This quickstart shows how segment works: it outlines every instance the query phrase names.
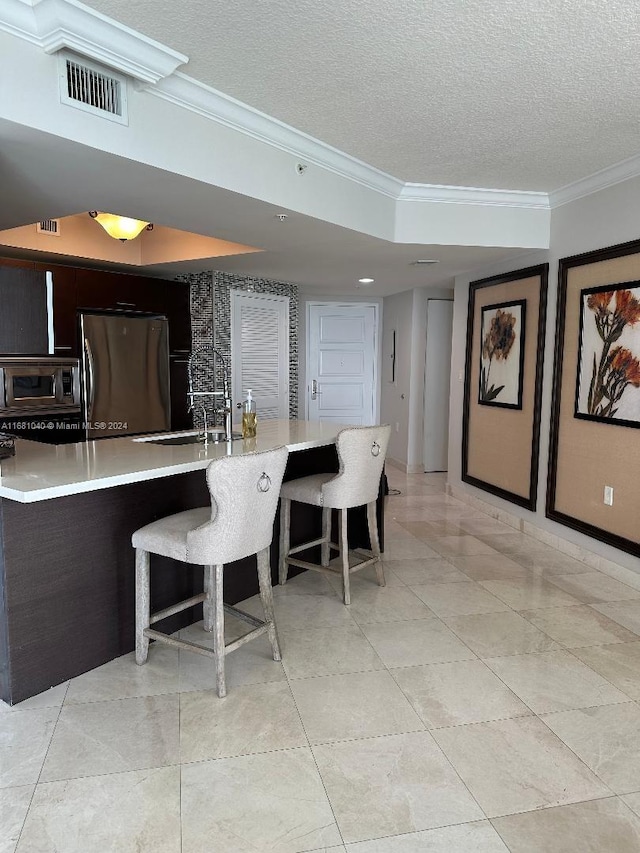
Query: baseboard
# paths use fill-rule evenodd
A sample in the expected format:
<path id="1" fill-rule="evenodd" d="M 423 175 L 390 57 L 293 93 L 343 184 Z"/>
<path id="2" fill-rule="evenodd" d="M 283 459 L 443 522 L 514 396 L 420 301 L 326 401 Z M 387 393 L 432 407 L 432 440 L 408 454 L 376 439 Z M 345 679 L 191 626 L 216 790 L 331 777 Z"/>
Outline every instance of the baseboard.
<path id="1" fill-rule="evenodd" d="M 385 462 L 393 467 L 398 469 L 407 474 L 417 474 L 424 473 L 423 463 L 410 465 L 405 462 L 395 459 L 387 455 Z"/>
<path id="2" fill-rule="evenodd" d="M 425 473 L 424 470 L 424 465 L 421 463 L 418 464 L 406 465 L 407 473 L 412 474 L 421 474 Z"/>
<path id="3" fill-rule="evenodd" d="M 640 573 L 601 556 L 558 535 L 550 532 L 523 518 L 487 502 L 468 492 L 460 486 L 447 483 L 445 489 L 447 494 L 477 509 L 487 515 L 512 527 L 516 530 L 550 546 L 592 568 L 597 570 L 634 588 L 640 590 Z"/>

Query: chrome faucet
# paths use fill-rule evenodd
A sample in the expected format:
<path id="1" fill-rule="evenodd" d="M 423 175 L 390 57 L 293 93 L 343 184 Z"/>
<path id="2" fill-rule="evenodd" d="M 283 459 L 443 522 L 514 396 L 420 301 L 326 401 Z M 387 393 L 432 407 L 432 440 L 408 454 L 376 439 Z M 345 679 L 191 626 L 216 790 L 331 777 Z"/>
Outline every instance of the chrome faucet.
<path id="1" fill-rule="evenodd" d="M 208 441 L 208 414 L 206 406 L 203 401 L 203 403 L 199 404 L 199 408 L 201 409 L 203 417 L 203 441 L 206 448 Z"/>
<path id="2" fill-rule="evenodd" d="M 214 371 L 216 358 L 221 362 L 223 381 L 223 394 L 224 403 L 223 407 L 216 407 L 213 413 L 224 415 L 224 437 L 227 442 L 232 440 L 232 408 L 228 368 L 225 359 L 219 350 L 210 344 L 204 344 L 195 348 L 189 356 L 187 368 L 188 378 L 188 412 L 194 411 L 196 397 L 220 396 L 220 392 L 212 391 L 193 391 L 193 364 L 196 359 L 206 353 L 214 355 Z M 208 438 L 207 415 L 204 403 L 200 403 L 204 417 L 204 440 L 206 444 Z"/>

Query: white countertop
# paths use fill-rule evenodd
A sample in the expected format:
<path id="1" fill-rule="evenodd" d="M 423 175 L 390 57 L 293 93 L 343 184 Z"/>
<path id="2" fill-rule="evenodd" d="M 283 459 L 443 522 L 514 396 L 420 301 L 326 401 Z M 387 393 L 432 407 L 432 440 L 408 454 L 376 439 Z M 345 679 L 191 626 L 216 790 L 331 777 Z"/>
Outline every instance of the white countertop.
<path id="1" fill-rule="evenodd" d="M 259 421 L 256 439 L 232 441 L 230 445 L 209 443 L 207 449 L 201 444 L 179 445 L 159 445 L 130 437 L 114 438 L 55 446 L 16 438 L 16 452 L 14 457 L 0 461 L 0 497 L 24 503 L 29 503 L 204 469 L 213 460 L 222 456 L 267 450 L 286 445 L 291 452 L 332 444 L 342 425 L 337 424 L 291 420 Z M 185 433 L 166 433 L 172 436 Z"/>

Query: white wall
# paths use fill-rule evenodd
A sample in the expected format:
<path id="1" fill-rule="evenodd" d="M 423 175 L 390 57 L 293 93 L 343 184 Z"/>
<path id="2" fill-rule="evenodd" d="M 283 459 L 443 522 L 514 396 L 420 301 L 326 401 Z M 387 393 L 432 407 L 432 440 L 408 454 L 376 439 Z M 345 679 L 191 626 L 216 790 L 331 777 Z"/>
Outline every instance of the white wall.
<path id="1" fill-rule="evenodd" d="M 540 528 L 635 571 L 640 572 L 639 559 L 545 518 L 545 509 L 555 334 L 558 268 L 558 259 L 640 238 L 640 179 L 632 179 L 557 208 L 551 214 L 551 250 L 529 253 L 498 267 L 484 268 L 456 279 L 455 288 L 450 414 L 449 484 L 531 522 Z M 543 392 L 541 415 L 540 461 L 537 512 L 532 513 L 461 482 L 462 417 L 464 384 L 460 377 L 464 371 L 468 292 L 469 281 L 549 261 L 549 282 Z"/>
<path id="2" fill-rule="evenodd" d="M 423 445 L 424 395 L 427 298 L 451 298 L 451 290 L 418 288 L 387 297 L 384 301 L 384 318 L 382 338 L 383 355 L 381 405 L 381 423 L 391 423 L 392 431 L 388 454 L 389 461 L 407 471 L 416 473 L 423 471 Z M 392 336 L 394 329 L 396 333 L 396 359 L 395 382 L 390 382 L 388 362 L 392 347 Z"/>

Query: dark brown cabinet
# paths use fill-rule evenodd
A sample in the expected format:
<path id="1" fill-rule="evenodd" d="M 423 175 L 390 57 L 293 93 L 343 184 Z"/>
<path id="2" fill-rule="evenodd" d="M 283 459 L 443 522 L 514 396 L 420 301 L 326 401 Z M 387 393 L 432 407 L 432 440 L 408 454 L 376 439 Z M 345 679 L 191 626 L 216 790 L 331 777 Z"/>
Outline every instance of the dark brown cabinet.
<path id="1" fill-rule="evenodd" d="M 10 259 L 0 259 L 0 352 L 42 354 L 48 352 L 46 274 L 50 272 L 53 285 L 53 315 L 54 349 L 56 355 L 82 357 L 82 344 L 80 340 L 78 316 L 82 310 L 136 311 L 166 315 L 169 323 L 170 368 L 172 420 L 172 429 L 185 429 L 191 426 L 191 417 L 187 412 L 187 361 L 191 346 L 191 327 L 189 286 L 179 282 L 121 273 Z"/>
<path id="2" fill-rule="evenodd" d="M 143 311 L 149 312 L 157 310 L 152 296 L 156 280 L 133 275 L 115 273 L 102 271 L 80 269 L 76 271 L 77 293 L 77 303 L 79 309 L 97 309 Z"/>
<path id="3" fill-rule="evenodd" d="M 188 353 L 191 348 L 191 335 L 189 286 L 178 282 L 132 275 L 82 269 L 76 271 L 76 304 L 78 310 L 94 310 L 98 309 L 148 312 L 163 314 L 169 319 L 170 352 L 175 353 Z"/>
<path id="4" fill-rule="evenodd" d="M 76 316 L 76 269 L 69 267 L 57 267 L 49 270 L 52 275 L 53 291 L 54 341 L 54 351 L 56 355 L 65 356 L 76 355 L 78 350 L 78 330 Z"/>
<path id="5" fill-rule="evenodd" d="M 189 285 L 176 282 L 155 282 L 159 285 L 158 294 L 162 296 L 164 307 L 164 312 L 168 318 L 170 329 L 170 348 L 172 353 L 180 354 L 189 353 L 191 349 L 190 292 Z"/>
<path id="6" fill-rule="evenodd" d="M 48 353 L 48 323 L 46 274 L 42 271 L 36 270 L 34 263 L 14 263 L 0 266 L 0 352 L 7 354 L 41 355 Z"/>
<path id="7" fill-rule="evenodd" d="M 173 430 L 181 430 L 193 428 L 192 416 L 187 410 L 188 377 L 187 372 L 188 354 L 170 354 L 170 383 L 171 405 L 171 424 Z"/>

